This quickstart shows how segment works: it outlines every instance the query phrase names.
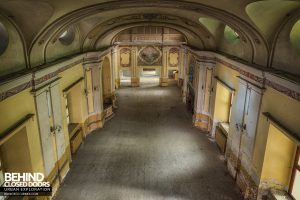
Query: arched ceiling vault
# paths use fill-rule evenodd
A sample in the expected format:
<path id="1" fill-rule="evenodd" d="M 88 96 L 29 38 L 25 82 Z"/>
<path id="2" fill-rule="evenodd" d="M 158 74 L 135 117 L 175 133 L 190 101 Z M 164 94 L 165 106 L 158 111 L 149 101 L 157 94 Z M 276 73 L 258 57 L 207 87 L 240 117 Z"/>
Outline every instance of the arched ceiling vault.
<path id="1" fill-rule="evenodd" d="M 182 33 L 187 39 L 189 44 L 192 46 L 209 50 L 214 50 L 215 48 L 214 40 L 213 36 L 205 27 L 198 23 L 193 22 L 189 19 L 181 18 L 175 16 L 163 14 L 156 15 L 143 13 L 145 14 L 138 14 L 122 16 L 106 21 L 97 25 L 90 31 L 86 35 L 86 37 L 83 45 L 83 49 L 95 48 L 95 43 L 102 43 L 101 47 L 108 46 L 110 45 L 112 40 L 118 32 L 127 28 L 136 26 L 140 26 L 140 24 L 149 25 L 155 24 L 159 26 L 164 26 L 172 28 L 177 30 Z M 102 37 L 107 35 L 106 40 Z M 150 16 L 152 19 L 148 20 Z"/>
<path id="2" fill-rule="evenodd" d="M 97 49 L 112 45 L 112 42 L 115 37 L 121 32 L 127 29 L 128 29 L 139 26 L 162 26 L 167 28 L 171 28 L 176 30 L 183 34 L 186 38 L 189 44 L 193 47 L 203 49 L 207 48 L 209 49 L 213 49 L 214 47 L 213 41 L 212 39 L 212 44 L 209 44 L 205 39 L 200 37 L 199 35 L 192 31 L 183 27 L 181 27 L 176 24 L 168 23 L 148 22 L 138 22 L 140 23 L 136 23 L 122 24 L 124 25 L 114 27 L 108 31 L 107 31 L 102 34 L 97 36 L 95 40 L 92 43 L 92 48 Z"/>
<path id="3" fill-rule="evenodd" d="M 1 0 L 0 7 L 1 12 L 17 24 L 22 33 L 27 54 L 32 57 L 40 56 L 38 52 L 46 52 L 48 44 L 55 43 L 60 35 L 70 26 L 76 26 L 81 39 L 81 51 L 87 51 L 110 44 L 109 40 L 113 38 L 115 34 L 127 28 L 144 24 L 155 24 L 161 26 L 169 26 L 183 33 L 187 38 L 191 46 L 197 47 L 201 49 L 214 50 L 218 44 L 216 35 L 203 23 L 198 22 L 200 17 L 207 17 L 219 21 L 223 24 L 229 26 L 238 33 L 246 47 L 252 49 L 252 60 L 249 62 L 265 64 L 261 58 L 268 58 L 270 54 L 273 43 L 274 34 L 277 30 L 279 25 L 284 17 L 292 11 L 300 7 L 299 1 L 269 0 L 262 1 L 248 0 L 239 1 L 233 0 L 220 0 L 216 1 L 206 0 L 192 0 L 188 1 L 180 0 L 157 0 L 147 1 L 125 0 L 120 1 L 106 0 L 38 0 Z M 277 14 L 280 17 L 270 18 L 270 14 Z M 257 13 L 264 17 L 255 17 Z M 152 17 L 145 17 L 145 14 L 152 15 Z M 281 10 L 279 5 L 285 6 Z M 264 12 L 259 8 L 265 8 Z"/>

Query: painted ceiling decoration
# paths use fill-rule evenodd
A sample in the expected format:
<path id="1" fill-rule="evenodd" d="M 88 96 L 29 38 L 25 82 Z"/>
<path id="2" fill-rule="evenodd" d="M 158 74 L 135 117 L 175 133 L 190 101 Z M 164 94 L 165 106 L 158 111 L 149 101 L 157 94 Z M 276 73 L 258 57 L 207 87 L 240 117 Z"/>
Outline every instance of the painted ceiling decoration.
<path id="1" fill-rule="evenodd" d="M 149 46 L 139 47 L 138 56 L 138 65 L 141 66 L 158 66 L 162 65 L 162 51 L 160 47 L 156 46 L 148 45 Z"/>
<path id="2" fill-rule="evenodd" d="M 218 52 L 244 61 L 248 63 L 261 66 L 278 68 L 282 66 L 288 71 L 300 73 L 300 69 L 290 70 L 300 61 L 295 52 L 298 29 L 290 27 L 290 22 L 299 20 L 300 4 L 299 0 L 245 0 L 241 1 L 231 0 L 220 0 L 216 1 L 206 0 L 171 0 L 143 1 L 125 0 L 119 1 L 97 0 L 75 0 L 71 1 L 47 0 L 1 0 L 0 5 L 0 22 L 6 27 L 10 40 L 18 44 L 18 48 L 7 46 L 5 51 L 8 55 L 16 53 L 23 56 L 17 61 L 2 61 L 8 57 L 0 57 L 0 62 L 6 65 L 14 65 L 18 68 L 23 65 L 27 68 L 33 68 L 64 57 L 79 53 L 93 51 L 106 48 L 113 45 L 118 35 L 126 30 L 143 26 L 153 26 L 174 29 L 182 34 L 187 45 L 194 49 Z M 294 59 L 284 62 L 274 61 L 276 55 L 291 55 Z M 5 39 L 2 33 L 0 40 Z M 286 44 L 280 44 L 283 40 Z M 74 31 L 70 31 L 70 26 Z"/>
<path id="3" fill-rule="evenodd" d="M 131 43 L 156 43 L 160 44 L 165 43 L 171 43 L 180 45 L 181 44 L 186 44 L 186 39 L 184 35 L 175 29 L 157 26 L 140 26 L 128 29 L 127 29 L 121 32 L 114 38 L 112 43 L 114 44 Z"/>

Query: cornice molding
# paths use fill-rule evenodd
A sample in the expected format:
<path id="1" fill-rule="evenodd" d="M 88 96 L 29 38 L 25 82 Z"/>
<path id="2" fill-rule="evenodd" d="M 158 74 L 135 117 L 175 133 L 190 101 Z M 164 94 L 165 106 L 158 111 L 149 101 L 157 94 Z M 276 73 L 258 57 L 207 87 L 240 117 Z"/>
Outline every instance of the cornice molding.
<path id="1" fill-rule="evenodd" d="M 219 63 L 236 71 L 238 71 L 243 78 L 261 87 L 270 87 L 283 94 L 300 102 L 300 84 L 291 80 L 281 77 L 271 71 L 270 72 L 270 68 L 262 68 L 262 67 L 258 69 L 257 66 L 253 66 L 242 63 L 239 62 L 226 57 L 220 54 L 213 52 L 197 51 L 190 49 L 188 50 L 198 58 L 206 60 L 212 60 L 215 58 L 217 63 Z"/>
<path id="2" fill-rule="evenodd" d="M 111 47 L 105 50 L 100 52 L 90 52 L 75 56 L 70 59 L 59 62 L 52 64 L 50 64 L 36 68 L 32 72 L 7 81 L 0 84 L 0 102 L 27 89 L 30 88 L 34 89 L 39 87 L 48 82 L 58 77 L 58 74 L 79 64 L 84 64 L 84 62 L 88 60 L 93 59 L 95 54 L 97 54 L 96 60 L 100 60 L 104 57 L 111 52 Z"/>

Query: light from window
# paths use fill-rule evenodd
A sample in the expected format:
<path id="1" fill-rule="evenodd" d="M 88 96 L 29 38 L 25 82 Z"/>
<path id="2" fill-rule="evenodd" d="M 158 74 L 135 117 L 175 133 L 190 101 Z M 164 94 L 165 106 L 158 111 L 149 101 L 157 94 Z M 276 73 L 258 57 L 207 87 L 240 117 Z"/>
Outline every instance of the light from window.
<path id="1" fill-rule="evenodd" d="M 299 53 L 300 53 L 300 20 L 298 20 L 294 25 L 290 33 L 290 40 L 291 44 L 295 50 Z"/>
<path id="2" fill-rule="evenodd" d="M 230 27 L 226 25 L 224 31 L 224 37 L 226 41 L 230 43 L 234 43 L 235 41 L 239 40 L 240 37 L 238 33 Z"/>
<path id="3" fill-rule="evenodd" d="M 59 37 L 59 41 L 64 45 L 69 45 L 74 41 L 75 37 L 75 32 L 73 27 L 72 27 L 68 29 L 63 32 Z"/>

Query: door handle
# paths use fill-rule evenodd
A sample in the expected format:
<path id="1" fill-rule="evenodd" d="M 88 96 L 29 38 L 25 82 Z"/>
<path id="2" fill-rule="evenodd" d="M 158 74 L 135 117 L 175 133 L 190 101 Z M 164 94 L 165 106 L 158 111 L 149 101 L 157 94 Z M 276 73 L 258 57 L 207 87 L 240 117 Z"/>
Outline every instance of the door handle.
<path id="1" fill-rule="evenodd" d="M 50 127 L 50 132 L 53 133 L 55 133 L 55 127 L 53 126 Z"/>
<path id="2" fill-rule="evenodd" d="M 236 123 L 236 130 L 239 131 L 239 125 L 240 124 Z"/>
<path id="3" fill-rule="evenodd" d="M 54 135 L 56 131 L 59 132 L 60 132 L 62 128 L 60 125 L 55 125 L 57 126 L 52 126 L 51 125 L 50 130 Z"/>

